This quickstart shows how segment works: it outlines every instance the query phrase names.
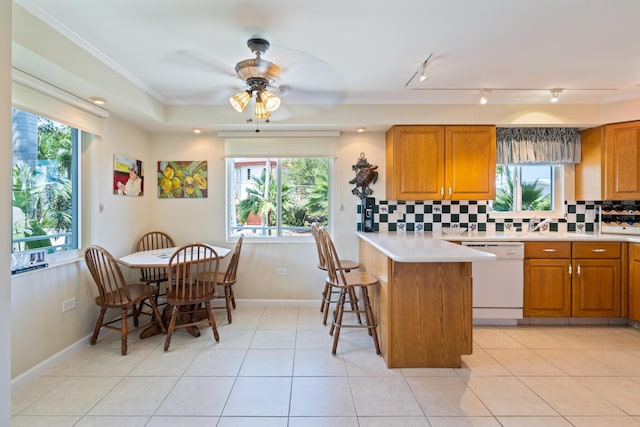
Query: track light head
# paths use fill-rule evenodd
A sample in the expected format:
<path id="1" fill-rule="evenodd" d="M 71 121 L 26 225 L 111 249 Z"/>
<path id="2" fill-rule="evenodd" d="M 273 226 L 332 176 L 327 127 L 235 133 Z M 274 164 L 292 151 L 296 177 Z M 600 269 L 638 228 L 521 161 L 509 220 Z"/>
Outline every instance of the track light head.
<path id="1" fill-rule="evenodd" d="M 551 94 L 550 102 L 555 103 L 557 103 L 559 99 L 559 94 L 564 90 L 556 88 L 550 90 Z"/>

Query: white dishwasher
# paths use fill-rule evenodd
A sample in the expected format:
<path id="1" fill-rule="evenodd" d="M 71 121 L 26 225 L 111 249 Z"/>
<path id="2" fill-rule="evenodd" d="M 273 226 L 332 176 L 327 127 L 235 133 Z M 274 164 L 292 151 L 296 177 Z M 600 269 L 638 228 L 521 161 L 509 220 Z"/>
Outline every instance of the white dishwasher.
<path id="1" fill-rule="evenodd" d="M 523 318 L 523 276 L 524 244 L 520 242 L 491 242 L 467 241 L 460 244 L 484 252 L 496 254 L 496 262 L 472 262 L 473 291 L 473 323 L 479 325 L 517 325 L 517 320 Z"/>

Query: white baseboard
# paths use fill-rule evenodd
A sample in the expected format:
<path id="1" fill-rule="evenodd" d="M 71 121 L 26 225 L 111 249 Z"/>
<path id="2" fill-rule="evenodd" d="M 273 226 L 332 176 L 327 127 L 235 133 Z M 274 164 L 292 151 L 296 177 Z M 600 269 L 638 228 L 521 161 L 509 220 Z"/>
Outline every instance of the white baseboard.
<path id="1" fill-rule="evenodd" d="M 67 360 L 90 345 L 90 339 L 93 332 L 92 333 L 80 339 L 74 343 L 48 358 L 11 380 L 12 392 L 19 390 L 32 381 L 62 362 Z"/>

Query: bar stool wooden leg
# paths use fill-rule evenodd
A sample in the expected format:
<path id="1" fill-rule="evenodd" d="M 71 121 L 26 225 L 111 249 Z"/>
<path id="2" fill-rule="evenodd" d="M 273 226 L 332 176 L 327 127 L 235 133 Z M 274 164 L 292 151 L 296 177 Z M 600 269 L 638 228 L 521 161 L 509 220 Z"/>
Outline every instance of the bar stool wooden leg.
<path id="1" fill-rule="evenodd" d="M 376 351 L 377 354 L 380 355 L 381 351 L 376 328 L 376 324 L 369 297 L 367 287 L 361 287 L 361 291 L 367 320 L 367 325 L 369 333 L 373 338 Z"/>
<path id="2" fill-rule="evenodd" d="M 344 307 L 346 296 L 346 288 L 341 289 L 341 290 L 335 312 L 335 319 L 333 323 L 330 331 L 333 335 L 333 341 L 332 354 L 335 355 L 337 350 L 338 343 L 343 316 L 344 311 Z"/>

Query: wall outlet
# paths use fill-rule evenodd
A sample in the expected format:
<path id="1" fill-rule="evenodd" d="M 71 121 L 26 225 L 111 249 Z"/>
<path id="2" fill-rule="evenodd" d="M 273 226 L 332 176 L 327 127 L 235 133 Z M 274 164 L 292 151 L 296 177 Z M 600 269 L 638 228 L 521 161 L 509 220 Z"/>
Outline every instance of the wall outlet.
<path id="1" fill-rule="evenodd" d="M 276 275 L 283 276 L 287 275 L 288 273 L 288 271 L 286 267 L 278 267 L 276 270 Z"/>
<path id="2" fill-rule="evenodd" d="M 74 309 L 76 308 L 76 298 L 72 298 L 63 302 L 63 306 L 62 309 L 63 313 Z"/>

